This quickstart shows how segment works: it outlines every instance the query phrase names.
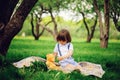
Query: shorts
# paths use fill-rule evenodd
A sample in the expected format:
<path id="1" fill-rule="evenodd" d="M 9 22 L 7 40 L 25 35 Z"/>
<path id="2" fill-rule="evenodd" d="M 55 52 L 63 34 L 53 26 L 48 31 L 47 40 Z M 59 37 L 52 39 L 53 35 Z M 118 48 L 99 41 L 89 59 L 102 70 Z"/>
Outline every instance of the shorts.
<path id="1" fill-rule="evenodd" d="M 70 64 L 76 66 L 79 64 L 75 61 L 74 60 L 71 56 L 70 58 L 65 59 L 59 62 L 60 66 L 63 67 L 64 67 L 68 64 Z"/>

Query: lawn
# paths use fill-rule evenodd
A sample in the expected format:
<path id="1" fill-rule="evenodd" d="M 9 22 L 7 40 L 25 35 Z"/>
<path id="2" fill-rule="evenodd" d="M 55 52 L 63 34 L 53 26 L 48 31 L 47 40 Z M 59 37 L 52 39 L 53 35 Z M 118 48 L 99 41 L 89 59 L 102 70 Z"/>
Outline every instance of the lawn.
<path id="1" fill-rule="evenodd" d="M 101 48 L 100 47 L 99 40 L 94 39 L 91 43 L 86 43 L 84 39 L 81 40 L 73 38 L 72 42 L 74 46 L 74 52 L 73 56 L 76 61 L 87 61 L 99 64 L 101 64 L 103 68 L 105 71 L 105 73 L 102 78 L 100 78 L 93 76 L 85 76 L 80 74 L 79 72 L 75 71 L 71 73 L 67 74 L 65 74 L 59 71 L 55 71 L 49 70 L 47 69 L 45 64 L 43 63 L 34 63 L 34 65 L 30 67 L 26 68 L 19 69 L 14 67 L 12 64 L 12 63 L 20 60 L 27 57 L 32 56 L 38 56 L 44 58 L 45 58 L 45 55 L 49 53 L 52 53 L 56 42 L 53 39 L 49 38 L 42 37 L 40 40 L 36 41 L 32 38 L 27 37 L 27 38 L 16 37 L 12 42 L 8 51 L 6 58 L 0 56 L 0 80 L 120 80 L 120 41 L 118 40 L 109 40 L 109 44 L 107 49 Z"/>

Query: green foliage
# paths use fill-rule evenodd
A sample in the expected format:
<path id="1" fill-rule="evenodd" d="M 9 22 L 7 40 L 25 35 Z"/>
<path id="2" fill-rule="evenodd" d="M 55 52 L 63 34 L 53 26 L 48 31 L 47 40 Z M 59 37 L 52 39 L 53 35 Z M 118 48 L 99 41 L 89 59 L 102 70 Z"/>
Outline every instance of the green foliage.
<path id="1" fill-rule="evenodd" d="M 34 64 L 29 68 L 32 68 L 32 71 L 34 68 L 34 71 L 40 71 L 38 70 L 43 71 L 47 71 L 48 69 L 45 63 L 41 62 L 36 62 L 38 61 L 32 63 Z"/>
<path id="2" fill-rule="evenodd" d="M 7 55 L 5 59 L 3 56 L 0 56 L 0 61 L 2 65 L 0 65 L 0 80 L 119 80 L 120 78 L 119 73 L 120 75 L 120 67 L 119 69 L 120 63 L 120 53 L 119 55 L 120 45 L 119 47 L 120 41 L 118 40 L 110 40 L 109 42 L 108 49 L 100 48 L 99 44 L 99 40 L 93 40 L 92 43 L 86 43 L 84 39 L 79 40 L 78 38 L 73 38 L 72 42 L 74 46 L 74 52 L 73 56 L 76 61 L 87 61 L 99 64 L 101 64 L 104 70 L 106 71 L 102 78 L 98 78 L 94 76 L 85 76 L 80 74 L 80 72 L 75 71 L 71 73 L 67 74 L 65 74 L 60 71 L 47 70 L 47 68 L 45 64 L 41 62 L 34 62 L 32 66 L 19 69 L 15 68 L 12 64 L 12 63 L 20 60 L 27 57 L 32 56 L 39 56 L 43 58 L 45 58 L 45 55 L 49 53 L 52 53 L 56 42 L 51 38 L 46 37 L 42 37 L 41 40 L 37 41 L 30 37 L 23 38 L 21 37 L 17 37 L 13 40 Z"/>
<path id="3" fill-rule="evenodd" d="M 61 28 L 66 28 L 70 31 L 72 36 L 78 38 L 85 38 L 87 37 L 87 33 L 86 29 L 82 20 L 77 21 L 69 20 L 64 20 L 64 18 L 59 16 L 55 16 L 57 17 L 55 18 L 58 25 L 58 30 L 63 29 Z M 21 36 L 24 32 L 26 35 L 26 36 L 30 36 L 32 35 L 31 32 L 32 34 L 31 29 L 30 20 L 30 16 L 28 16 L 28 17 L 24 23 L 23 27 L 19 34 L 17 35 Z M 110 36 L 109 34 L 110 39 L 120 39 L 120 34 L 116 29 L 113 22 L 112 21 L 111 19 L 110 21 Z M 100 31 L 99 29 L 99 25 L 97 24 L 94 35 L 93 39 L 94 38 L 100 39 L 99 38 Z M 44 17 L 41 23 L 41 24 L 45 24 L 49 21 L 51 20 L 50 16 L 45 16 L 47 17 Z M 89 27 L 93 25 L 94 21 L 94 20 L 95 19 L 91 18 L 92 19 L 86 18 L 87 23 Z M 51 33 L 50 35 L 49 32 L 45 31 L 42 36 L 45 37 L 43 36 L 48 36 L 52 37 Z M 53 23 L 51 23 L 46 27 L 48 27 L 53 30 L 54 26 L 53 28 Z M 42 30 L 42 28 L 39 29 Z"/>
<path id="4" fill-rule="evenodd" d="M 52 8 L 52 12 L 55 13 L 59 13 L 59 11 L 64 10 L 72 10 L 77 13 L 76 15 L 80 14 L 78 10 L 79 7 L 79 10 L 85 13 L 85 15 L 87 22 L 89 25 L 90 26 L 94 23 L 93 20 L 88 17 L 86 17 L 87 14 L 91 14 L 93 17 L 95 14 L 94 15 L 93 2 L 92 0 L 64 0 L 39 0 L 31 12 L 34 10 L 37 10 L 39 12 L 41 4 L 42 5 L 44 5 L 45 9 L 50 8 L 49 6 L 53 7 Z M 63 28 L 67 28 L 71 33 L 72 36 L 78 38 L 86 38 L 87 36 L 87 32 L 83 23 L 82 20 L 78 21 L 69 20 L 65 20 L 64 16 L 63 18 L 59 16 L 56 16 L 55 18 L 57 22 L 58 28 L 57 26 L 58 30 L 59 30 Z M 32 33 L 31 29 L 30 20 L 31 17 L 29 15 L 24 23 L 23 27 L 19 34 L 17 35 L 21 36 L 24 32 L 26 35 L 27 36 L 31 36 L 32 34 L 30 33 Z M 114 21 L 110 21 L 110 38 L 115 39 L 120 39 L 120 33 L 118 32 L 117 31 L 114 27 L 113 23 L 112 22 Z M 119 10 L 120 9 L 116 8 L 117 7 L 119 6 L 119 1 L 119 0 L 114 1 L 110 0 L 112 4 L 111 4 L 113 7 L 114 5 L 117 12 L 119 12 Z M 100 36 L 100 34 L 99 25 L 97 25 L 94 36 L 94 38 L 99 38 Z M 47 22 L 51 20 L 50 16 L 45 16 L 42 20 L 41 24 L 45 25 Z M 100 0 L 97 0 L 97 3 L 100 9 L 100 11 L 103 11 L 103 7 L 104 1 Z M 42 36 L 51 36 L 51 37 L 53 36 L 48 33 L 50 32 L 45 31 Z M 52 23 L 47 26 L 47 27 L 51 29 L 52 31 L 54 28 L 54 27 L 53 23 Z M 42 28 L 39 29 L 42 30 Z M 118 3 L 118 4 L 117 4 L 115 3 Z M 116 4 L 116 5 L 115 7 L 115 4 Z M 70 15 L 69 17 L 71 17 Z M 119 23 L 118 24 L 119 26 Z"/>
<path id="5" fill-rule="evenodd" d="M 119 14 L 120 10 L 120 0 L 114 0 L 116 1 L 110 0 L 110 6 L 111 10 L 112 10 L 118 14 Z"/>
<path id="6" fill-rule="evenodd" d="M 23 25 L 23 27 L 21 31 L 20 31 L 18 35 L 22 35 L 24 33 L 27 35 L 32 35 L 31 27 L 32 29 L 30 22 L 30 16 L 28 16 Z"/>

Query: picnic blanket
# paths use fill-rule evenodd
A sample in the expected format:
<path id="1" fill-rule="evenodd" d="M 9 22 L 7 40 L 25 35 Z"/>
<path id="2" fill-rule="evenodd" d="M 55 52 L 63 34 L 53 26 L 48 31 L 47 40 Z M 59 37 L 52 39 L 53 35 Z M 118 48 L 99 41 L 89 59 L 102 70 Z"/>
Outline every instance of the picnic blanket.
<path id="1" fill-rule="evenodd" d="M 92 62 L 88 62 L 82 61 L 84 62 L 79 62 L 79 64 L 82 68 L 82 69 L 81 73 L 87 76 L 90 75 L 92 75 L 102 78 L 102 77 L 105 72 L 102 68 L 103 67 L 99 64 L 91 63 Z"/>
<path id="2" fill-rule="evenodd" d="M 45 62 L 48 68 L 49 69 L 56 70 L 60 70 L 64 72 L 67 72 L 68 69 L 69 71 L 68 70 L 69 73 L 75 70 L 76 69 L 73 69 L 69 67 L 69 69 L 67 68 L 62 69 L 60 66 L 56 65 L 55 61 L 54 63 L 53 61 L 51 65 L 51 61 L 50 64 L 46 59 L 40 58 L 42 57 L 30 56 L 32 57 L 28 57 L 21 60 L 17 62 L 14 62 L 13 65 L 18 68 L 28 67 L 34 64 L 31 64 L 36 61 L 41 61 Z M 105 72 L 102 68 L 103 67 L 99 64 L 91 63 L 92 62 L 81 61 L 83 62 L 78 62 L 78 63 L 82 68 L 81 72 L 80 70 L 81 74 L 88 76 L 88 75 L 92 75 L 96 76 L 100 78 L 102 78 L 102 77 Z M 52 68 L 51 66 L 52 64 Z"/>
<path id="3" fill-rule="evenodd" d="M 32 56 L 25 58 L 19 61 L 13 63 L 14 66 L 18 68 L 28 67 L 34 64 L 33 63 L 33 62 L 38 61 L 46 62 L 46 60 L 40 57 Z"/>

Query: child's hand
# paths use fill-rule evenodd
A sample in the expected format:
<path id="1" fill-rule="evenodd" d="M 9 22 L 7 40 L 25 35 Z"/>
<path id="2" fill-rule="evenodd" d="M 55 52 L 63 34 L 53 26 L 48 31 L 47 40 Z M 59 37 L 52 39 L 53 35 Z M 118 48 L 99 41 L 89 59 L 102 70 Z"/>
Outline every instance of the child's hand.
<path id="1" fill-rule="evenodd" d="M 64 59 L 63 57 L 58 57 L 57 59 L 60 61 Z"/>

